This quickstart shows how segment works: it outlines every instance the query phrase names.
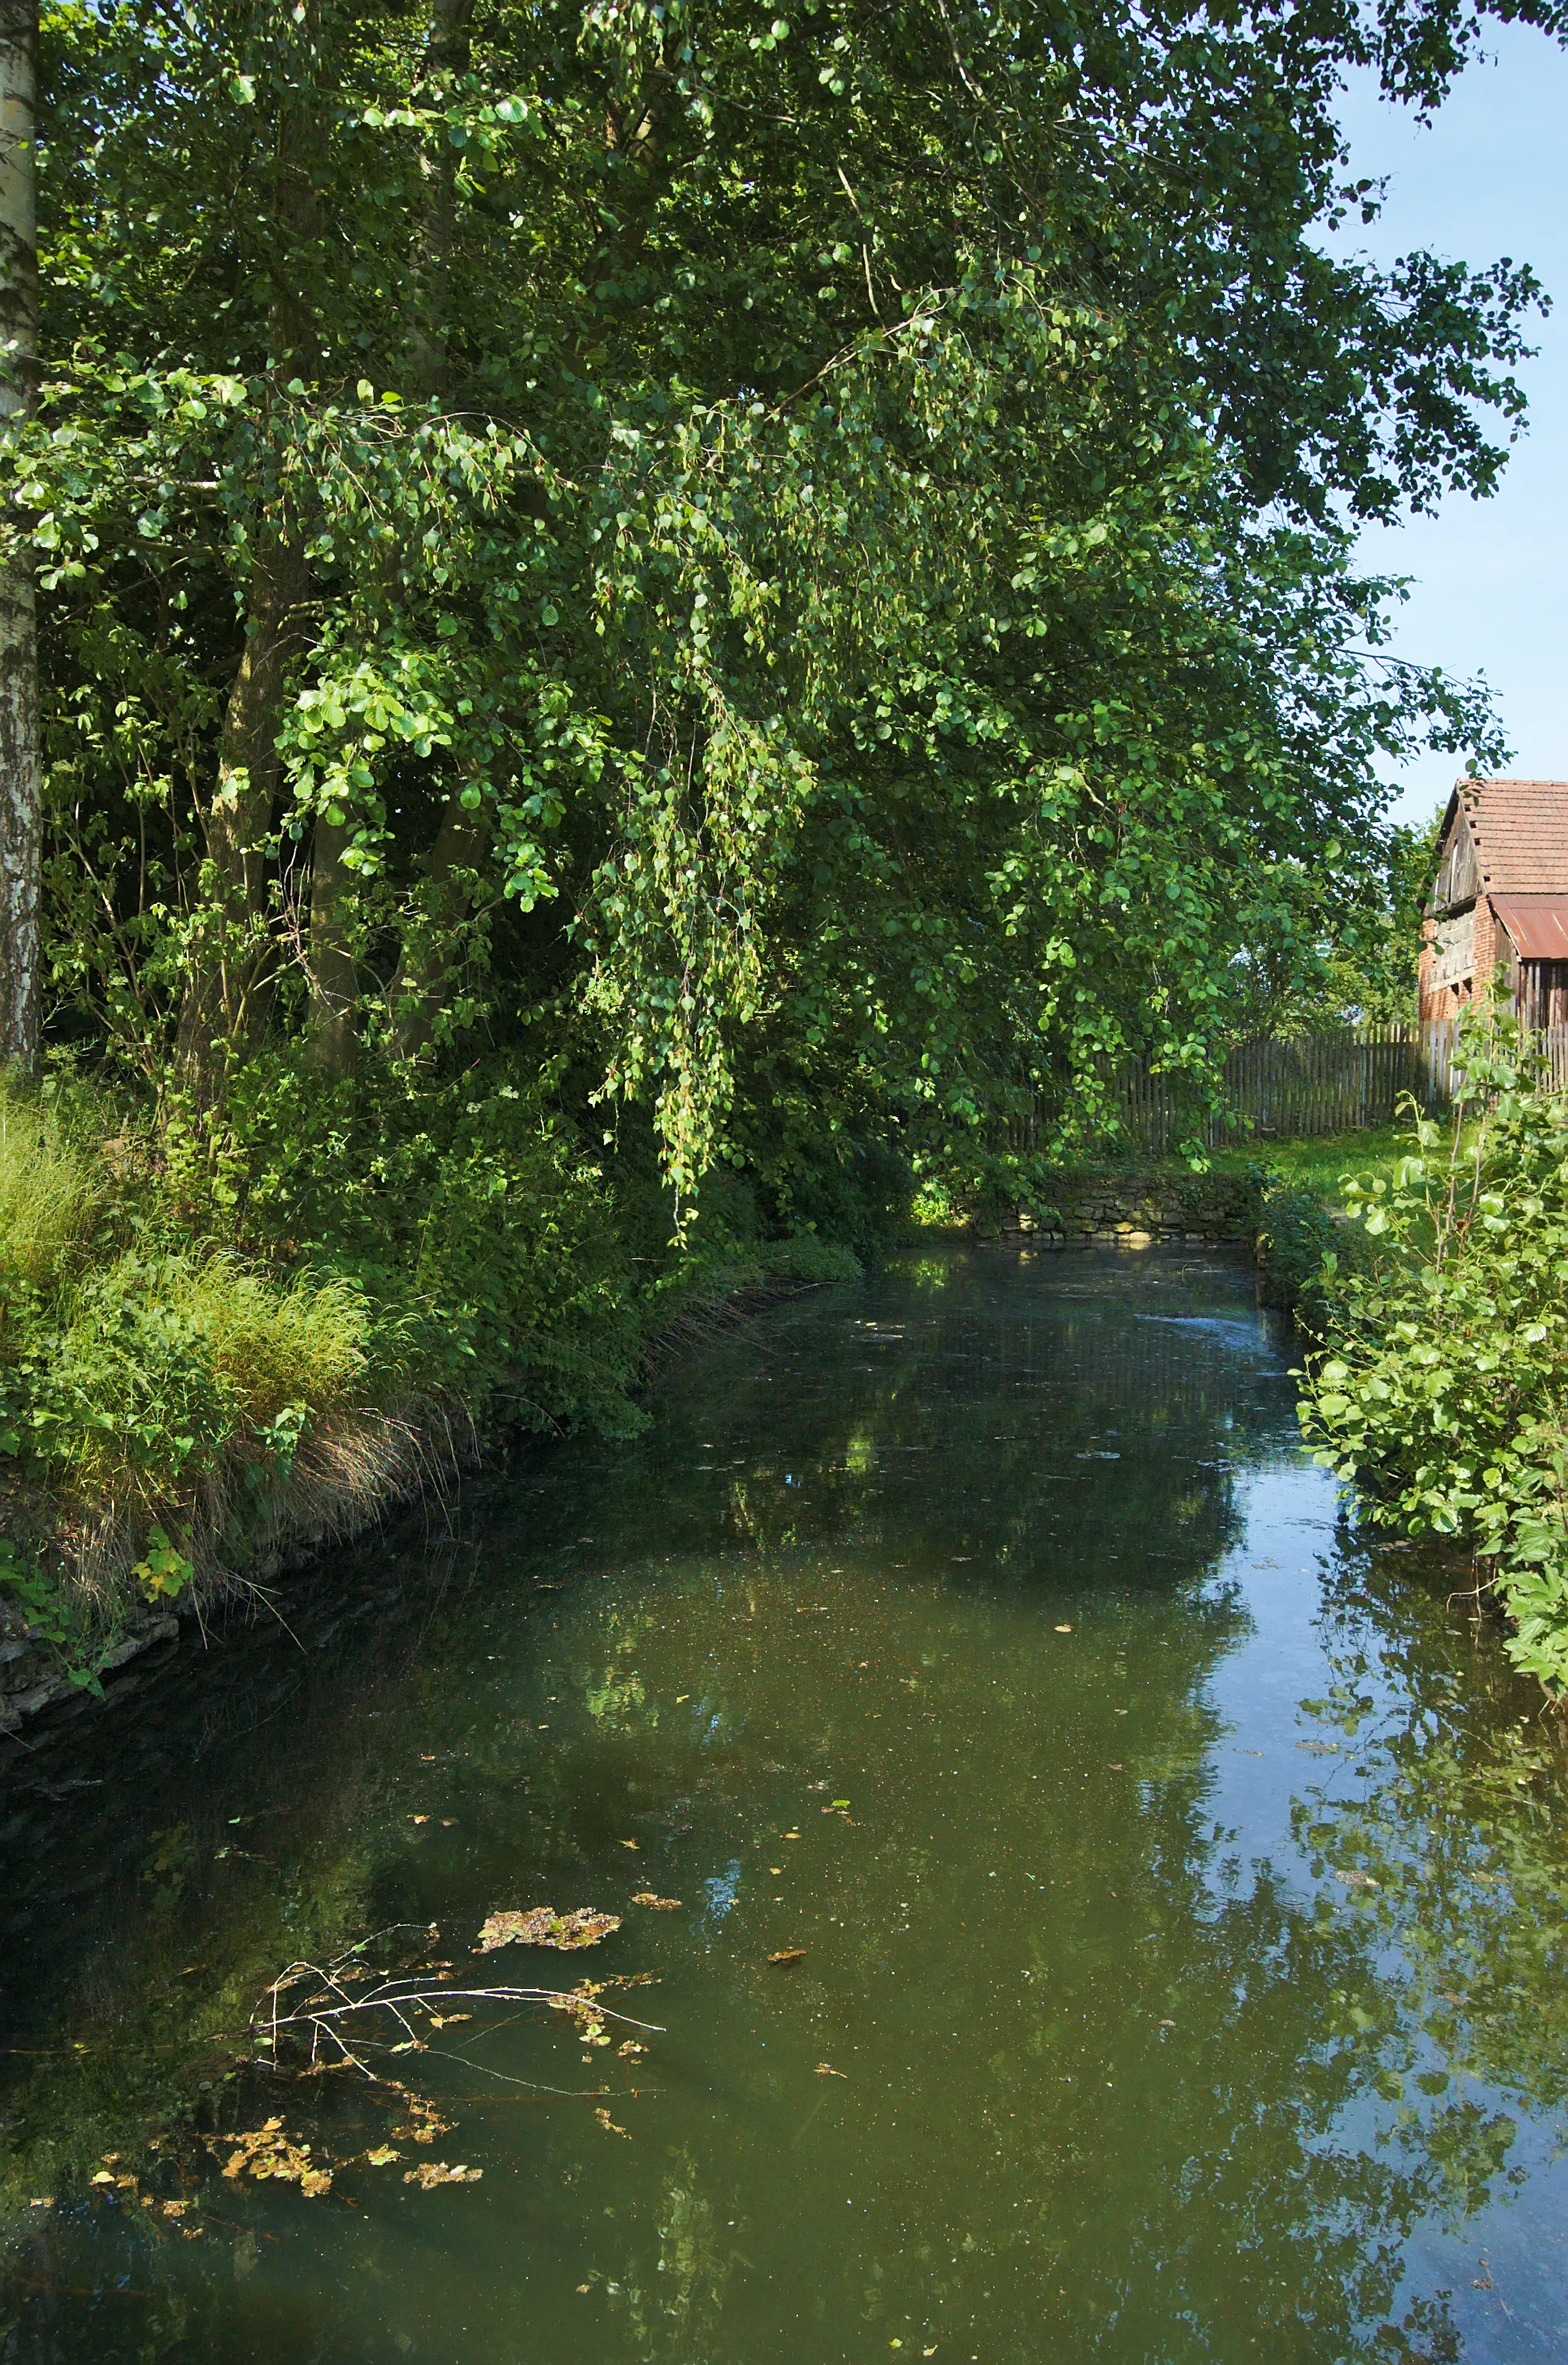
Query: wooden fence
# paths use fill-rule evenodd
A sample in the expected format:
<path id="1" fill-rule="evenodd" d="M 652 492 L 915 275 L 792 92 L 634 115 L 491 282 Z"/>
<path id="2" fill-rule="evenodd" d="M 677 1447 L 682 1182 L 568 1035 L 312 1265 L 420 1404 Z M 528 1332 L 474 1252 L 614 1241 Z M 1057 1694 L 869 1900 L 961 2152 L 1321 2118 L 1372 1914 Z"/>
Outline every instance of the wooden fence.
<path id="1" fill-rule="evenodd" d="M 1240 1045 L 1227 1057 L 1223 1073 L 1227 1108 L 1220 1115 L 1206 1113 L 1183 1078 L 1137 1065 L 1123 1070 L 1115 1083 L 1121 1115 L 1116 1138 L 1121 1147 L 1159 1155 L 1197 1139 L 1211 1148 L 1235 1140 L 1337 1134 L 1392 1123 L 1411 1097 L 1428 1114 L 1440 1113 L 1451 1097 L 1459 1032 L 1452 1020 L 1405 1026 L 1335 1029 L 1289 1041 L 1260 1040 Z M 1539 1031 L 1537 1042 L 1551 1088 L 1568 1093 L 1568 1026 Z M 1031 1155 L 1038 1146 L 1036 1114 L 1027 1109 L 1007 1124 L 1006 1144 L 1015 1154 Z"/>
<path id="2" fill-rule="evenodd" d="M 1224 1073 L 1227 1114 L 1204 1117 L 1180 1077 L 1133 1068 L 1120 1079 L 1121 1136 L 1130 1146 L 1161 1153 L 1197 1135 L 1211 1147 L 1236 1138 L 1337 1134 L 1393 1121 L 1408 1095 L 1430 1111 L 1445 1105 L 1450 1095 L 1456 1029 L 1447 1022 L 1418 1026 L 1338 1029 L 1290 1041 L 1264 1040 L 1239 1045 L 1226 1059 Z"/>

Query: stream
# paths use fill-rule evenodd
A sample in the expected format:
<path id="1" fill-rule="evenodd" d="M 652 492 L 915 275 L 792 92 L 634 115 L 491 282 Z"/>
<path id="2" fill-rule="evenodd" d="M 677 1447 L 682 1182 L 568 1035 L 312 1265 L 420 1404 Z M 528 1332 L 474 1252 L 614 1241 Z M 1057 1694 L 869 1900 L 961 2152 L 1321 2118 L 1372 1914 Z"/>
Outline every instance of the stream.
<path id="1" fill-rule="evenodd" d="M 1298 1440 L 1289 1328 L 1255 1306 L 1251 1268 L 1214 1250 L 1040 1252 L 938 1247 L 759 1316 L 666 1370 L 642 1434 L 531 1450 L 482 1501 L 343 1553 L 134 1676 L 133 1697 L 6 1750 L 0 1800 L 0 2365 L 1217 2365 L 1568 2359 L 1568 1760 L 1449 1559 L 1368 1544 Z M 598 1985 L 586 2010 L 495 2001 L 354 2023 L 357 2067 L 274 2076 L 247 2018 L 271 1979 L 373 1941 L 449 1987 Z M 621 1918 L 592 1948 L 475 1947 L 487 1917 L 545 1906 Z M 323 2191 L 252 2170 L 281 2141 L 332 2178 Z"/>

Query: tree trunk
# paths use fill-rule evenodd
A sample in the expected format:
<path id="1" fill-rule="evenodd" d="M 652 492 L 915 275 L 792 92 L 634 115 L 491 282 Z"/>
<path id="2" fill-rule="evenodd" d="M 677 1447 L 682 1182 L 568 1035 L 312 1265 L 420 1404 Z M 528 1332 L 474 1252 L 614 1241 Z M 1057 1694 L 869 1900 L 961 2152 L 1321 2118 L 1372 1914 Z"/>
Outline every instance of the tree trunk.
<path id="1" fill-rule="evenodd" d="M 418 913 L 406 926 L 401 956 L 389 994 L 394 1050 L 403 1058 L 417 1057 L 429 1047 L 444 982 L 451 970 L 450 934 L 466 918 L 471 898 L 462 874 L 475 867 L 482 839 L 460 796 L 467 778 L 461 774 L 450 789 L 433 846 L 425 858 L 425 880 Z M 422 399 L 442 398 L 448 391 L 452 260 L 456 218 L 456 151 L 443 142 L 423 155 L 424 204 L 411 269 L 412 295 L 409 349 L 415 393 Z M 435 0 L 424 77 L 445 86 L 469 71 L 472 55 L 471 26 L 476 0 Z"/>
<path id="2" fill-rule="evenodd" d="M 343 907 L 353 880 L 342 860 L 352 838 L 350 827 L 319 818 L 314 826 L 311 878 L 308 1048 L 317 1063 L 330 1076 L 338 1079 L 353 1071 L 358 1046 L 355 1018 L 359 987 L 343 925 Z"/>
<path id="3" fill-rule="evenodd" d="M 39 1016 L 39 907 L 42 846 L 41 770 L 34 571 L 30 556 L 18 555 L 0 575 L 0 1063 L 31 1069 L 37 1059 Z M 36 236 L 36 82 L 39 28 L 38 0 L 0 0 L 0 338 L 6 351 L 0 376 L 0 435 L 30 412 L 37 394 L 38 275 Z"/>
<path id="4" fill-rule="evenodd" d="M 455 231 L 455 186 L 457 151 L 442 140 L 432 154 L 428 141 L 420 165 L 424 184 L 422 215 L 412 263 L 412 315 L 409 335 L 415 389 L 423 399 L 443 395 L 446 389 L 451 299 L 452 252 Z M 424 67 L 424 79 L 444 89 L 469 71 L 472 58 L 471 27 L 476 0 L 434 0 L 431 35 Z"/>
<path id="5" fill-rule="evenodd" d="M 209 868 L 192 945 L 178 1032 L 176 1063 L 201 1100 L 212 1096 L 228 1059 L 253 1041 L 265 1022 L 274 984 L 276 947 L 270 893 L 270 842 L 281 775 L 276 736 L 289 660 L 297 644 L 309 579 L 299 550 L 300 521 L 283 508 L 258 520 L 256 550 L 248 593 L 245 647 L 228 699 L 220 737 L 215 795 L 204 821 Z M 274 382 L 319 376 L 322 360 L 309 291 L 310 251 L 321 227 L 311 172 L 321 148 L 324 116 L 315 84 L 318 8 L 301 16 L 297 61 L 279 106 L 272 170 L 272 296 L 269 317 L 270 361 Z"/>
<path id="6" fill-rule="evenodd" d="M 479 865 L 485 839 L 477 819 L 461 804 L 461 789 L 454 786 L 447 800 L 434 845 L 425 861 L 425 880 L 418 915 L 406 925 L 400 961 L 389 992 L 392 1041 L 398 1057 L 415 1059 L 429 1048 L 444 987 L 455 966 L 451 938 L 471 911 L 472 892 L 469 876 Z"/>
<path id="7" fill-rule="evenodd" d="M 275 738 L 287 664 L 298 628 L 297 613 L 306 590 L 305 570 L 297 551 L 273 535 L 257 554 L 249 593 L 245 648 L 224 710 L 215 794 L 203 821 L 208 863 L 179 1026 L 178 1060 L 186 1078 L 204 1099 L 216 1088 L 226 1056 L 254 1037 L 265 1021 L 274 981 L 274 948 L 270 909 L 269 843 L 281 770 Z"/>

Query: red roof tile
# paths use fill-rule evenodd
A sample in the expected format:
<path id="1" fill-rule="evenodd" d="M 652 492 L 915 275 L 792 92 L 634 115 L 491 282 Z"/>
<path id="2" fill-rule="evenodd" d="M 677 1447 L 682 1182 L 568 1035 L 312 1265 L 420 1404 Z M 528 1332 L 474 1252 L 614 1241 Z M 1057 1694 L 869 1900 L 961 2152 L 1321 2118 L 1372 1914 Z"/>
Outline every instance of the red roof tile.
<path id="1" fill-rule="evenodd" d="M 1484 886 L 1489 893 L 1568 895 L 1568 781 L 1492 779 L 1457 782 L 1454 795 L 1465 811 L 1478 852 Z"/>

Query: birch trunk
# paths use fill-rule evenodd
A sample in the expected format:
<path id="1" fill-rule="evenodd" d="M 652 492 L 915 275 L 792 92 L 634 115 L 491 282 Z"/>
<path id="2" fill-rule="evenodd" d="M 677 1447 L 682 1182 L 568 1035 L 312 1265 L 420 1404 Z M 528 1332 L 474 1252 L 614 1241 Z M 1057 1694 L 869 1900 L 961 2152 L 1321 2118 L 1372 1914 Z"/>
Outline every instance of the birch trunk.
<path id="1" fill-rule="evenodd" d="M 41 771 L 34 575 L 31 558 L 19 554 L 0 574 L 0 1063 L 30 1069 L 37 1058 L 39 1017 L 39 906 L 42 847 Z M 0 436 L 30 412 L 35 398 L 38 336 L 38 275 L 36 233 L 36 83 L 39 17 L 37 0 L 0 0 L 0 340 L 6 350 L 0 378 Z"/>

